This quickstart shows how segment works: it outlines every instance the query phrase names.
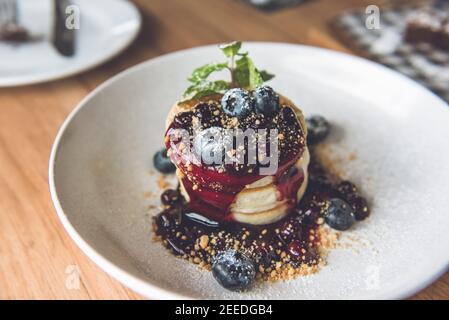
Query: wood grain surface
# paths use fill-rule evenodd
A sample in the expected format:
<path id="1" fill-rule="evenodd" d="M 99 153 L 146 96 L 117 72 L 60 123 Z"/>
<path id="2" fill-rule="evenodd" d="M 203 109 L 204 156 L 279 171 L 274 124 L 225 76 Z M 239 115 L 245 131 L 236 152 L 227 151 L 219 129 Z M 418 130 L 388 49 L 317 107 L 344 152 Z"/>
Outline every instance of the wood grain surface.
<path id="1" fill-rule="evenodd" d="M 201 45 L 224 42 L 237 39 L 242 40 L 273 41 L 307 44 L 352 53 L 333 37 L 326 23 L 341 10 L 373 4 L 382 4 L 384 1 L 368 0 L 311 0 L 307 3 L 270 13 L 262 12 L 238 0 L 134 0 L 143 15 L 143 28 L 136 42 L 124 53 L 102 66 L 74 77 L 49 83 L 24 87 L 0 89 L 0 299 L 140 299 L 141 297 L 108 276 L 86 257 L 68 236 L 57 217 L 50 198 L 47 180 L 49 152 L 59 127 L 68 114 L 86 94 L 104 81 L 121 71 L 142 61 L 173 51 Z M 428 288 L 412 297 L 422 299 L 449 299 L 449 272 L 442 277 Z M 80 273 L 80 288 L 71 287 L 70 277 L 74 271 L 74 265 Z"/>

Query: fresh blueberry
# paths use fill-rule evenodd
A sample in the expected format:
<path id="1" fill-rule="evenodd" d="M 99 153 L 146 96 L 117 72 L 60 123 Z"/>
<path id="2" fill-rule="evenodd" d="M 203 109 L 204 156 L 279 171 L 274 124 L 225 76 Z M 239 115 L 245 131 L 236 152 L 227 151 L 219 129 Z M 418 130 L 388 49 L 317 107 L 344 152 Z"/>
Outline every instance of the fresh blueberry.
<path id="1" fill-rule="evenodd" d="M 312 145 L 317 143 L 323 140 L 328 134 L 330 129 L 330 125 L 329 123 L 324 117 L 315 115 L 310 117 L 306 119 L 306 124 L 308 131 L 308 143 Z"/>
<path id="2" fill-rule="evenodd" d="M 328 201 L 328 209 L 325 215 L 325 220 L 328 225 L 332 228 L 337 230 L 342 231 L 349 229 L 356 221 L 353 208 L 349 204 L 343 200 L 337 198 L 333 198 Z"/>
<path id="3" fill-rule="evenodd" d="M 232 143 L 232 136 L 226 134 L 223 128 L 217 127 L 210 127 L 200 132 L 195 136 L 194 141 L 194 150 L 197 156 L 201 158 L 202 162 L 208 165 L 217 165 L 223 163 L 225 149 L 228 144 Z"/>
<path id="4" fill-rule="evenodd" d="M 252 100 L 249 94 L 246 90 L 239 88 L 234 88 L 227 91 L 222 98 L 221 103 L 223 111 L 228 115 L 234 117 L 243 118 L 249 114 L 252 110 Z"/>
<path id="5" fill-rule="evenodd" d="M 279 97 L 276 93 L 271 87 L 267 86 L 262 86 L 256 88 L 253 94 L 255 101 L 255 108 L 257 113 L 263 114 L 266 116 L 271 116 L 275 114 L 279 111 L 280 106 L 279 105 Z"/>
<path id="6" fill-rule="evenodd" d="M 252 260 L 240 252 L 233 250 L 230 250 L 219 253 L 215 258 L 212 267 L 212 273 L 214 277 L 220 285 L 229 290 L 236 291 L 241 291 L 249 287 L 252 283 L 256 274 L 255 266 Z"/>
<path id="7" fill-rule="evenodd" d="M 165 148 L 164 148 L 160 150 L 153 156 L 153 163 L 156 169 L 162 173 L 172 173 L 176 171 L 176 167 L 175 166 L 168 157 L 167 153 Z"/>

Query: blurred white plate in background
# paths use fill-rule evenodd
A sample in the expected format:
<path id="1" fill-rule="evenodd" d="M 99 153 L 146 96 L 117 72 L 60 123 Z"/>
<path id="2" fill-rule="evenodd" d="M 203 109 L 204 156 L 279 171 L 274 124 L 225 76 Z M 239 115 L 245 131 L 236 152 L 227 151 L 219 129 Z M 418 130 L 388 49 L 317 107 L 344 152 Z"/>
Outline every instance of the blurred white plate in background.
<path id="1" fill-rule="evenodd" d="M 58 53 L 51 41 L 52 23 L 53 19 L 51 2 L 47 0 L 27 1 L 20 0 L 19 5 L 19 23 L 29 30 L 31 35 L 42 39 L 25 43 L 15 44 L 0 41 L 0 87 L 24 85 L 59 79 L 79 73 L 95 67 L 113 57 L 125 49 L 136 37 L 141 25 L 141 18 L 137 9 L 131 2 L 123 0 L 73 0 L 72 3 L 80 9 L 80 29 L 76 31 L 75 55 L 71 57 L 66 57 Z"/>
<path id="2" fill-rule="evenodd" d="M 449 147 L 449 110 L 445 102 L 415 82 L 385 67 L 353 56 L 311 47 L 276 43 L 246 43 L 245 48 L 258 66 L 277 75 L 269 84 L 300 106 L 306 115 L 321 114 L 333 124 L 334 130 L 328 140 L 331 147 L 330 157 L 348 160 L 348 155 L 355 152 L 356 158 L 351 161 L 337 161 L 336 166 L 359 186 L 371 203 L 372 216 L 342 235 L 342 242 L 350 242 L 350 247 L 331 250 L 327 265 L 317 274 L 284 282 L 264 283 L 246 293 L 232 293 L 220 287 L 211 274 L 186 261 L 174 257 L 157 242 L 152 241 L 151 216 L 157 214 L 157 209 L 148 210 L 149 205 L 160 206 L 157 174 L 147 174 L 152 169 L 152 155 L 163 145 L 164 125 L 169 108 L 179 97 L 188 84 L 186 79 L 193 69 L 204 63 L 223 60 L 223 56 L 216 46 L 201 47 L 170 54 L 148 61 L 118 75 L 95 90 L 74 110 L 63 125 L 56 139 L 50 162 L 50 187 L 57 212 L 66 230 L 82 250 L 105 271 L 132 289 L 147 297 L 156 298 L 311 299 L 403 298 L 410 295 L 427 285 L 447 269 L 449 261 Z M 153 197 L 144 196 L 149 190 Z"/>

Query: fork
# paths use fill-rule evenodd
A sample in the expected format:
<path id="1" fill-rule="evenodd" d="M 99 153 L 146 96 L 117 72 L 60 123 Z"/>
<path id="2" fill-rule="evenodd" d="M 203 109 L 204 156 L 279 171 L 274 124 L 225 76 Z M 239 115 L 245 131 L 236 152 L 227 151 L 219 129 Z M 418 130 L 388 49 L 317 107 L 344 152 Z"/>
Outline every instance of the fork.
<path id="1" fill-rule="evenodd" d="M 0 26 L 5 25 L 12 24 L 16 25 L 18 22 L 18 13 L 17 0 L 0 0 Z"/>

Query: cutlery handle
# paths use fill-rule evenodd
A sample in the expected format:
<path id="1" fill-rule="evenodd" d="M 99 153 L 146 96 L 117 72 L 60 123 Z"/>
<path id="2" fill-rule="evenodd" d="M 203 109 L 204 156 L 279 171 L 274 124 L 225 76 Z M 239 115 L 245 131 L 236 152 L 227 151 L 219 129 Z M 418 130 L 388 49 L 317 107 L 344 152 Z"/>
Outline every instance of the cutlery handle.
<path id="1" fill-rule="evenodd" d="M 54 0 L 54 11 L 55 19 L 53 37 L 53 43 L 58 52 L 65 56 L 73 56 L 75 53 L 75 30 L 67 27 L 66 22 L 67 17 L 66 14 L 66 8 L 72 3 L 67 0 Z"/>

